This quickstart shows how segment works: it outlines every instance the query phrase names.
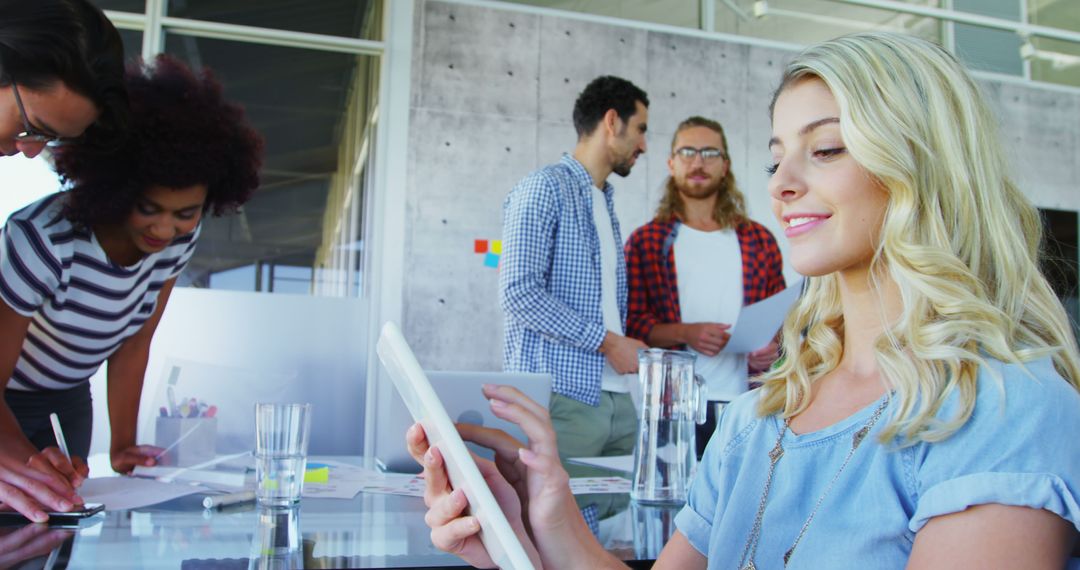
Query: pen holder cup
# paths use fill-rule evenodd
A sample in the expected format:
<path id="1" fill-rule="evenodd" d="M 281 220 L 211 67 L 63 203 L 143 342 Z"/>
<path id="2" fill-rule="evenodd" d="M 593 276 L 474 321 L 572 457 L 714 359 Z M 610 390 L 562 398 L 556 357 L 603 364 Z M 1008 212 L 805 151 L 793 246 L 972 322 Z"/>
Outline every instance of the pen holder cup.
<path id="1" fill-rule="evenodd" d="M 185 467 L 198 464 L 216 458 L 216 448 L 217 418 L 201 418 L 158 417 L 156 423 L 155 445 L 166 450 L 159 461 L 160 465 Z"/>

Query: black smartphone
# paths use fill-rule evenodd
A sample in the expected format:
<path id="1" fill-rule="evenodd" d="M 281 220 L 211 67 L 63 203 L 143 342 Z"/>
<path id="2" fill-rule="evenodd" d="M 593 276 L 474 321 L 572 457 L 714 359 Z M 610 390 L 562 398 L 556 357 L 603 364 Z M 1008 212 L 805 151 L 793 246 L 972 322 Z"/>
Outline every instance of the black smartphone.
<path id="1" fill-rule="evenodd" d="M 68 512 L 54 512 L 46 511 L 49 516 L 47 523 L 51 526 L 77 526 L 80 520 L 104 511 L 104 504 L 98 503 L 86 503 L 81 508 Z M 28 524 L 33 522 L 17 511 L 0 511 L 0 526 L 7 526 Z"/>

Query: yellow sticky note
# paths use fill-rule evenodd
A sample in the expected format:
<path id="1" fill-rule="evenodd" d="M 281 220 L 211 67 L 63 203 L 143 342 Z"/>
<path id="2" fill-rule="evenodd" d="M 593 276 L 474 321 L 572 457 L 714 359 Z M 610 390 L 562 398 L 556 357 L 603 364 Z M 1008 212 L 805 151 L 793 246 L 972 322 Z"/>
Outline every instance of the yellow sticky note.
<path id="1" fill-rule="evenodd" d="M 491 253 L 497 254 L 501 254 L 502 250 L 502 244 L 501 240 L 494 240 L 490 242 L 490 247 Z"/>
<path id="2" fill-rule="evenodd" d="M 304 483 L 328 483 L 329 479 L 329 466 L 322 466 L 317 468 L 306 468 L 304 476 Z"/>

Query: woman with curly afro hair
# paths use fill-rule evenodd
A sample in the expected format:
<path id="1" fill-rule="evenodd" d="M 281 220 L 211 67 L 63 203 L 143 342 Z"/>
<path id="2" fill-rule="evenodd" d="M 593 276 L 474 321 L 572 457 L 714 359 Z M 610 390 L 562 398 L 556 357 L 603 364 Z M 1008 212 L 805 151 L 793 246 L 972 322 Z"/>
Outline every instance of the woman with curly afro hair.
<path id="1" fill-rule="evenodd" d="M 194 253 L 204 215 L 228 213 L 247 201 L 257 187 L 263 140 L 248 124 L 241 109 L 223 98 L 221 85 L 207 72 L 196 74 L 177 61 L 160 55 L 153 63 L 130 66 L 125 79 L 132 109 L 125 137 L 106 146 L 85 138 L 55 148 L 55 168 L 70 188 L 37 201 L 12 215 L 0 232 L 0 390 L 0 435 L 6 443 L 0 453 L 55 476 L 62 476 L 77 487 L 89 474 L 83 458 L 89 450 L 93 418 L 88 380 L 106 360 L 111 433 L 110 457 L 113 470 L 127 472 L 137 465 L 153 465 L 161 449 L 136 444 L 136 422 L 150 343 L 176 279 Z M 70 447 L 71 461 L 57 449 L 48 414 L 57 413 Z"/>

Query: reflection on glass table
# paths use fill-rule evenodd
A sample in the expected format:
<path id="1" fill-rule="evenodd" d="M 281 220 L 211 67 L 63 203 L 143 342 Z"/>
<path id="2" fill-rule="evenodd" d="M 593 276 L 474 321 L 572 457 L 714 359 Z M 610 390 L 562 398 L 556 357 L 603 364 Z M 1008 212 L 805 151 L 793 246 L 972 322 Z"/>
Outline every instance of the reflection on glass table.
<path id="1" fill-rule="evenodd" d="M 409 568 L 465 566 L 458 558 L 439 551 L 431 544 L 430 531 L 424 522 L 425 505 L 420 497 L 361 493 L 349 500 L 304 498 L 295 509 L 260 510 L 253 502 L 206 511 L 202 505 L 204 494 L 189 495 L 150 507 L 127 511 L 110 511 L 82 521 L 69 545 L 70 563 L 52 568 L 162 568 L 191 570 L 265 568 Z M 578 495 L 581 505 L 596 505 L 600 543 L 631 566 L 649 567 L 674 530 L 673 519 L 680 507 L 646 507 L 633 504 L 626 494 Z M 339 460 L 361 463 L 359 458 L 335 457 Z"/>
<path id="2" fill-rule="evenodd" d="M 75 533 L 74 529 L 51 527 L 41 524 L 29 524 L 21 527 L 0 527 L 0 570 L 29 568 L 58 569 L 66 567 L 71 553 Z"/>

